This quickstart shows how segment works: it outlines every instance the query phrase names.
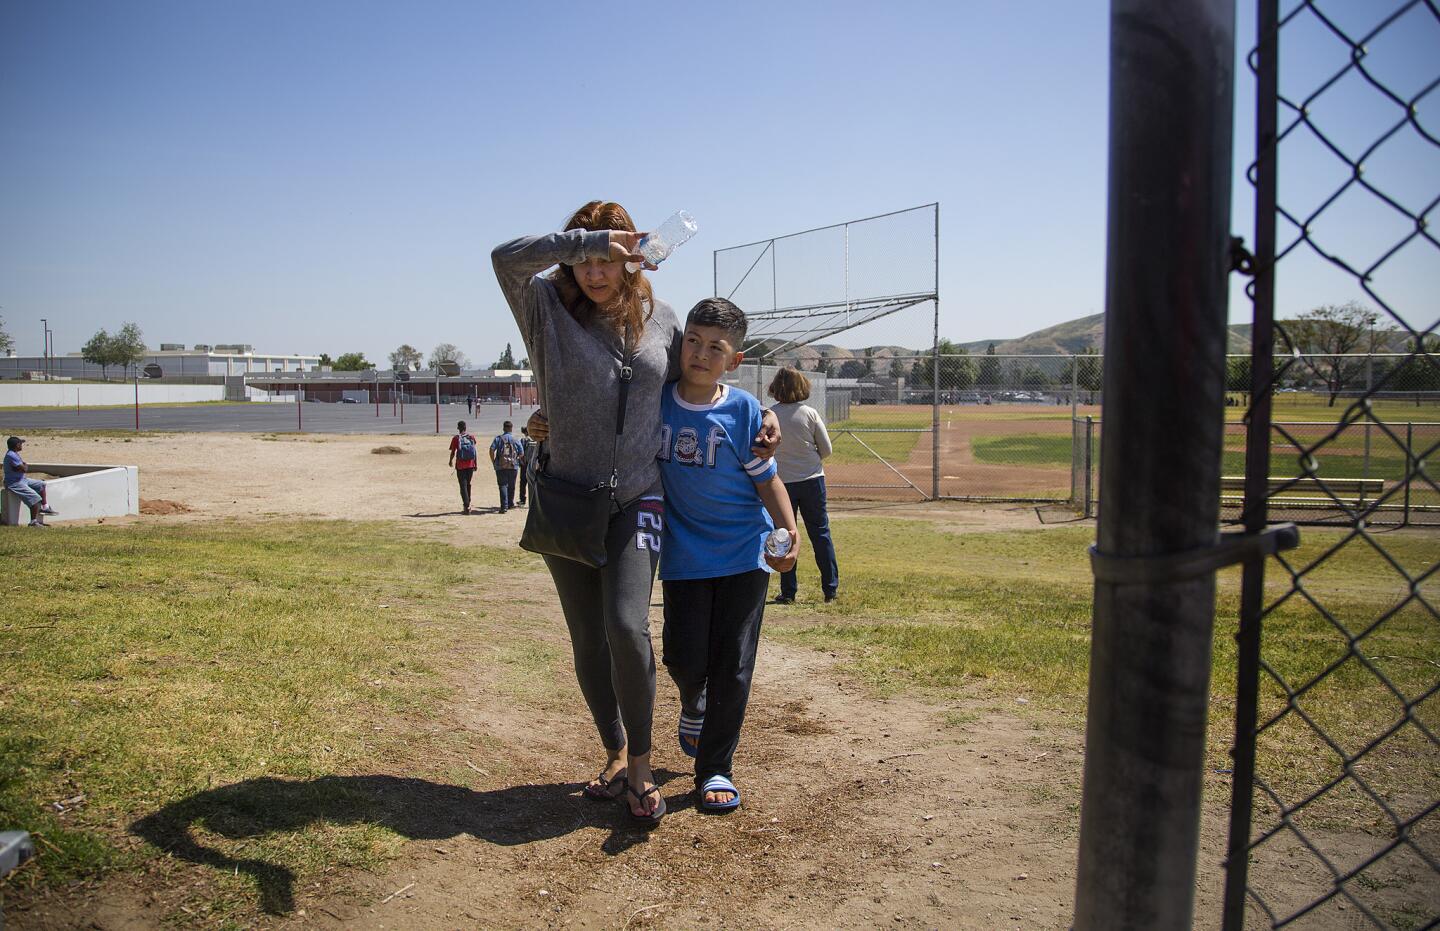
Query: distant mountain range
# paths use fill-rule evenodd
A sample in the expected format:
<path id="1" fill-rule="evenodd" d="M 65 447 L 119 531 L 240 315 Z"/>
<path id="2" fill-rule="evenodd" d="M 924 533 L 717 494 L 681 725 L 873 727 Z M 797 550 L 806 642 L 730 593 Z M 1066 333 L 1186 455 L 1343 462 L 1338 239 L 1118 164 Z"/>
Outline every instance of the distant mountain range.
<path id="1" fill-rule="evenodd" d="M 997 355 L 1032 355 L 1069 354 L 1101 351 L 1104 344 L 1104 314 L 1094 314 L 1048 327 L 1018 338 L 985 339 L 956 344 L 973 355 L 984 354 L 993 343 Z M 822 357 L 838 362 L 865 357 L 868 351 L 875 360 L 914 356 L 930 351 L 928 345 L 918 349 L 886 345 L 854 350 L 829 344 L 818 343 L 779 353 L 781 360 L 794 364 L 798 359 L 799 367 L 814 369 Z M 1228 326 L 1228 354 L 1247 354 L 1251 347 L 1252 324 L 1237 324 Z M 1386 351 L 1404 351 L 1405 334 L 1398 330 Z"/>

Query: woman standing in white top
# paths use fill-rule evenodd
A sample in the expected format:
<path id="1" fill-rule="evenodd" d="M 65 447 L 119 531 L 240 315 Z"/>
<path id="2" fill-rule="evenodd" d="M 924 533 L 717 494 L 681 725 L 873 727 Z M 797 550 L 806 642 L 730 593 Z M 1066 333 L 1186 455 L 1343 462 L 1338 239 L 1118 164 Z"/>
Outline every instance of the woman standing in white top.
<path id="1" fill-rule="evenodd" d="M 810 383 L 802 373 L 790 366 L 778 371 L 767 392 L 777 402 L 772 409 L 779 418 L 783 440 L 775 458 L 779 472 L 797 516 L 804 523 L 819 570 L 824 601 L 829 602 L 835 599 L 838 587 L 838 567 L 828 522 L 825 479 L 822 461 L 832 453 L 832 445 L 821 415 L 814 408 L 802 403 L 810 396 Z M 775 603 L 790 603 L 795 600 L 797 589 L 797 572 L 793 569 L 781 574 L 781 588 Z"/>

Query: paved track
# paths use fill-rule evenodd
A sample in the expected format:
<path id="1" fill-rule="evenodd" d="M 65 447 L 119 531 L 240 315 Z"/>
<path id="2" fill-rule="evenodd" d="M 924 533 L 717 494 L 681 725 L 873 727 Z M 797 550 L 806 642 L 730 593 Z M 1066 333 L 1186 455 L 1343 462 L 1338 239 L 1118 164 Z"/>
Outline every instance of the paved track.
<path id="1" fill-rule="evenodd" d="M 298 414 L 294 403 L 245 403 L 163 407 L 140 407 L 140 429 L 153 432 L 309 433 L 388 434 L 436 434 L 435 405 L 406 404 L 402 421 L 398 410 L 389 404 L 381 404 L 377 418 L 375 405 L 305 402 Z M 24 410 L 0 411 L 0 435 L 15 434 L 38 429 L 132 431 L 136 428 L 134 408 L 69 409 L 65 408 L 36 408 Z M 466 420 L 470 431 L 480 436 L 496 434 L 506 418 L 513 420 L 518 430 L 534 408 L 484 403 L 475 415 L 468 415 L 463 404 L 440 405 L 440 434 L 452 434 L 457 420 Z"/>

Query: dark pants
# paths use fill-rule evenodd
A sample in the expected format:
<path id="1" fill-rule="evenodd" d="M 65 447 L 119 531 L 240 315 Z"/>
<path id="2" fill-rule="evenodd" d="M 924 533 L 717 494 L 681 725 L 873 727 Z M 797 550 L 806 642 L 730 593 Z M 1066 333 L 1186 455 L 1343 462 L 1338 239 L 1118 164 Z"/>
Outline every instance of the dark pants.
<path id="1" fill-rule="evenodd" d="M 663 505 L 658 499 L 639 500 L 622 509 L 614 505 L 606 537 L 607 564 L 599 570 L 562 557 L 544 556 L 557 591 L 571 639 L 577 680 L 605 748 L 613 751 L 628 745 L 628 753 L 639 756 L 650 752 L 655 680 L 655 665 L 649 625 L 649 606 L 658 557 Z"/>
<path id="2" fill-rule="evenodd" d="M 528 484 L 527 469 L 523 463 L 518 470 L 518 500 L 520 505 L 525 505 L 527 501 L 527 488 Z"/>
<path id="3" fill-rule="evenodd" d="M 495 473 L 499 490 L 501 511 L 506 510 L 514 506 L 514 495 L 517 473 L 517 469 L 496 469 Z"/>
<path id="4" fill-rule="evenodd" d="M 804 524 L 821 579 L 822 593 L 832 595 L 838 590 L 838 568 L 834 545 L 831 537 L 828 520 L 825 479 L 823 475 L 812 479 L 794 483 L 786 483 L 785 487 L 797 516 Z M 794 569 L 781 574 L 780 596 L 794 599 L 798 586 L 796 573 Z"/>
<path id="5" fill-rule="evenodd" d="M 759 569 L 736 575 L 698 580 L 664 580 L 663 661 L 679 692 L 683 711 L 689 716 L 704 717 L 695 769 L 697 787 L 714 774 L 731 778 L 733 761 L 746 711 L 760 633 L 769 574 Z"/>
<path id="6" fill-rule="evenodd" d="M 463 509 L 469 510 L 471 506 L 471 490 L 472 482 L 476 469 L 475 467 L 461 469 L 457 469 L 457 477 L 459 485 Z"/>

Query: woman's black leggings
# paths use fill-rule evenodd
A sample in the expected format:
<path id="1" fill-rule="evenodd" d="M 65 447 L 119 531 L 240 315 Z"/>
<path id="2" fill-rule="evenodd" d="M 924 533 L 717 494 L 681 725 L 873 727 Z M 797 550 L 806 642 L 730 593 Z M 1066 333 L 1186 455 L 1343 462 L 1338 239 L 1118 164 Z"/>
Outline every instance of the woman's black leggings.
<path id="1" fill-rule="evenodd" d="M 562 557 L 544 557 L 555 584 L 571 638 L 577 679 L 605 748 L 613 751 L 627 745 L 630 756 L 650 753 L 656 667 L 649 629 L 649 606 L 659 551 L 664 502 L 657 497 L 646 497 L 612 511 L 607 539 L 608 563 L 598 570 Z"/>

